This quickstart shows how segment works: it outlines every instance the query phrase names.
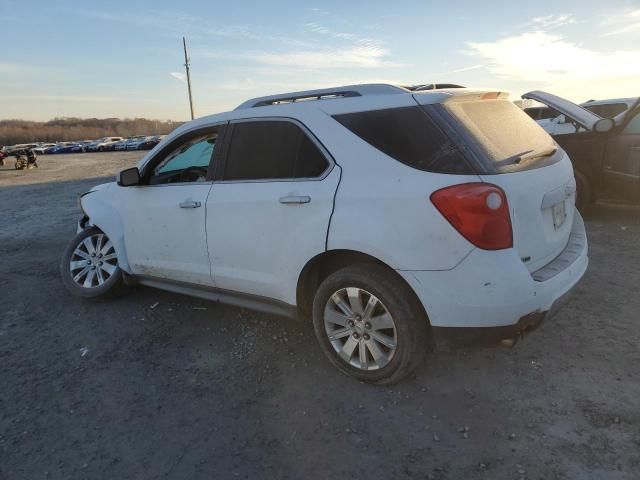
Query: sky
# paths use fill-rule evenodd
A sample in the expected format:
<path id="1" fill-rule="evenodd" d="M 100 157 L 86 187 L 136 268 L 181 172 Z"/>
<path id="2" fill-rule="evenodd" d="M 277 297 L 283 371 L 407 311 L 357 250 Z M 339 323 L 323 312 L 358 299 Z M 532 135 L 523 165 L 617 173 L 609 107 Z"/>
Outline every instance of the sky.
<path id="1" fill-rule="evenodd" d="M 640 95 L 640 0 L 466 1 L 356 1 L 265 1 L 164 0 L 146 1 L 132 0 L 84 1 L 0 0 L 0 119 L 47 120 L 56 117 L 143 117 L 181 121 L 190 118 L 181 37 L 186 36 L 190 52 L 193 93 L 196 117 L 229 110 L 248 98 L 269 94 L 358 83 L 382 82 L 395 84 L 456 83 L 471 87 L 493 88 L 511 92 L 513 99 L 530 90 L 545 90 L 576 101 Z"/>

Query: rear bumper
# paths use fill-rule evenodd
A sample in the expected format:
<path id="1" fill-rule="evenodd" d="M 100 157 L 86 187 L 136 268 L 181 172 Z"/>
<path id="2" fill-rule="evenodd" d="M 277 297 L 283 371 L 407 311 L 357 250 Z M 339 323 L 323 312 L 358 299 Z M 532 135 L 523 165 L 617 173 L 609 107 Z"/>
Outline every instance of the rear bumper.
<path id="1" fill-rule="evenodd" d="M 588 264 L 588 249 L 584 224 L 580 215 L 576 212 L 569 242 L 561 254 L 551 262 L 536 272 L 530 273 L 513 249 L 494 251 L 474 250 L 454 269 L 446 271 L 398 271 L 414 290 L 424 306 L 433 327 L 453 328 L 502 327 L 506 333 L 517 333 L 553 315 L 566 301 L 571 291 L 583 276 Z M 524 319 L 537 318 L 536 322 Z"/>

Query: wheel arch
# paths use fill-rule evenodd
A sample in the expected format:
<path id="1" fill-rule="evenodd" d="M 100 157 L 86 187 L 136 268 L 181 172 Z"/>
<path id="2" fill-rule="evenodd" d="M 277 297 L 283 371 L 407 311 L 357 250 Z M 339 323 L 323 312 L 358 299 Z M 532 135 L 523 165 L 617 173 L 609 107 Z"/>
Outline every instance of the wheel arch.
<path id="1" fill-rule="evenodd" d="M 344 249 L 326 250 L 310 259 L 305 265 L 299 275 L 296 290 L 296 301 L 299 315 L 303 318 L 310 318 L 311 314 L 314 295 L 323 280 L 339 269 L 358 264 L 376 264 L 385 268 L 400 282 L 406 286 L 413 296 L 417 306 L 420 308 L 428 322 L 428 315 L 424 306 L 416 293 L 409 283 L 390 266 L 378 258 L 369 254 L 354 250 Z"/>
<path id="2" fill-rule="evenodd" d="M 124 238 L 124 228 L 122 218 L 119 212 L 110 203 L 106 202 L 98 192 L 94 192 L 86 195 L 81 198 L 82 210 L 88 218 L 88 224 L 96 227 L 103 231 L 112 242 L 118 258 L 118 263 L 121 269 L 127 273 L 131 273 Z"/>

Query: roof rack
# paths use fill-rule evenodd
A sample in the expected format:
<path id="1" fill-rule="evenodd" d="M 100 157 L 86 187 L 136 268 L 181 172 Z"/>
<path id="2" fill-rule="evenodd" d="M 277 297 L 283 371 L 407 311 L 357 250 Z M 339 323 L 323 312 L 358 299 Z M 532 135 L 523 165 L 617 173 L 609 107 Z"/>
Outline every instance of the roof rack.
<path id="1" fill-rule="evenodd" d="M 239 105 L 235 110 L 251 108 L 263 106 L 302 102 L 304 101 L 355 97 L 371 95 L 379 95 L 407 93 L 407 89 L 401 87 L 388 84 L 362 84 L 330 88 L 313 90 L 294 92 L 276 95 L 254 98 L 246 101 Z"/>
<path id="2" fill-rule="evenodd" d="M 458 84 L 446 83 L 441 83 L 433 84 L 424 84 L 409 86 L 402 86 L 406 89 L 412 91 L 423 91 L 440 89 L 459 88 L 467 88 Z"/>

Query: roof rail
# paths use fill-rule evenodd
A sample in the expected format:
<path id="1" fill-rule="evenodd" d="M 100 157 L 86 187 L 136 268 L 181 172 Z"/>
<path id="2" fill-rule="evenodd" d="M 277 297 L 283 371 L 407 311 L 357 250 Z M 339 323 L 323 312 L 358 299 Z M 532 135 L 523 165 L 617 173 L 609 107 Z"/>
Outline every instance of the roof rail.
<path id="1" fill-rule="evenodd" d="M 421 91 L 442 89 L 459 88 L 467 88 L 458 84 L 446 83 L 439 83 L 437 84 L 424 84 L 409 86 L 402 86 L 406 89 L 412 91 Z"/>
<path id="2" fill-rule="evenodd" d="M 322 89 L 294 92 L 254 98 L 246 101 L 239 105 L 235 110 L 288 103 L 335 98 L 343 98 L 373 95 L 381 95 L 407 93 L 407 89 L 389 84 L 361 84 Z"/>

